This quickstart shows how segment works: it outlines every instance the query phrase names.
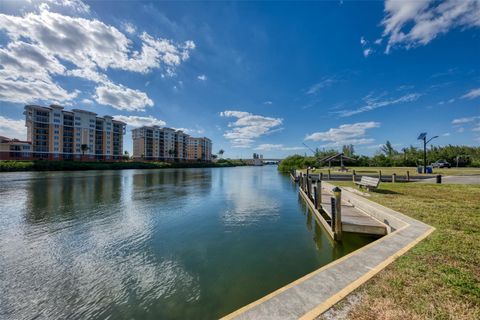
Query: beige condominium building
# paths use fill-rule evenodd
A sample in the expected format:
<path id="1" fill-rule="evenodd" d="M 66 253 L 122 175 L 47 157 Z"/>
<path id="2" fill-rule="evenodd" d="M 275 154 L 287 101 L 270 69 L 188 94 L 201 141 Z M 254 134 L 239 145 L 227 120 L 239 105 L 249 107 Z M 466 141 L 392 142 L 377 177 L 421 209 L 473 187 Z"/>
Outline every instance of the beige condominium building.
<path id="1" fill-rule="evenodd" d="M 133 148 L 133 157 L 136 159 L 165 161 L 211 161 L 211 141 L 207 138 L 192 138 L 187 134 L 180 130 L 165 127 L 161 128 L 158 126 L 144 126 L 139 128 L 132 130 Z M 207 139 L 209 143 L 208 148 L 204 147 L 204 151 L 197 154 L 190 153 L 194 148 L 190 148 L 194 139 Z M 200 143 L 199 148 L 202 148 Z M 204 156 L 198 156 L 199 154 Z"/>
<path id="2" fill-rule="evenodd" d="M 212 143 L 210 139 L 205 137 L 189 137 L 188 142 L 188 158 L 191 160 L 212 161 Z"/>
<path id="3" fill-rule="evenodd" d="M 26 117 L 27 139 L 31 144 L 32 157 L 55 160 L 68 159 L 81 160 L 121 160 L 123 151 L 123 137 L 125 133 L 125 123 L 114 119 L 110 116 L 99 117 L 96 113 L 84 110 L 76 109 L 67 112 L 62 106 L 54 105 L 47 107 L 33 105 L 26 105 L 24 113 Z"/>

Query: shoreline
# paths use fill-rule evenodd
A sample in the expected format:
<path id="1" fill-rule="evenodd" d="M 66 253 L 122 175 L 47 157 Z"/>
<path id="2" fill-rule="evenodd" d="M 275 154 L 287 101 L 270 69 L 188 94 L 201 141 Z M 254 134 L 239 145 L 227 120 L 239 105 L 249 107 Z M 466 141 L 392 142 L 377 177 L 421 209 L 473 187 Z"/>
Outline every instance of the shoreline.
<path id="1" fill-rule="evenodd" d="M 116 162 L 91 162 L 69 161 L 45 161 L 43 160 L 27 161 L 4 160 L 6 161 L 0 161 L 0 172 L 27 172 L 50 171 L 80 171 L 103 170 L 120 170 L 143 169 L 158 169 L 181 168 L 217 168 L 243 166 L 248 164 L 241 160 L 226 160 L 219 162 L 212 163 L 214 162 L 179 163 L 157 162 L 122 161 Z"/>

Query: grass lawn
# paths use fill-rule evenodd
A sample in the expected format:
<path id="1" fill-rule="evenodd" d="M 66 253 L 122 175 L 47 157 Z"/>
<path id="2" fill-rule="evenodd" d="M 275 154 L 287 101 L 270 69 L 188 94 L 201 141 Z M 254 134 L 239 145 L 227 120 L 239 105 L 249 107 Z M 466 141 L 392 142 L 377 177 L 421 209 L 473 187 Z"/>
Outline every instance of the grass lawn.
<path id="1" fill-rule="evenodd" d="M 349 309 L 346 319 L 480 319 L 480 186 L 468 185 L 446 185 L 403 183 L 382 183 L 377 192 L 372 192 L 370 199 L 435 227 L 436 231 L 357 290 L 352 294 L 358 301 L 352 305 L 346 306 L 347 302 L 341 302 L 333 309 Z M 346 182 L 337 184 L 345 186 L 353 184 Z"/>
<path id="2" fill-rule="evenodd" d="M 424 175 L 417 173 L 417 167 L 349 167 L 349 172 L 342 172 L 338 171 L 340 167 L 332 167 L 331 172 L 333 174 L 343 174 L 352 175 L 352 170 L 356 170 L 356 174 L 377 176 L 380 169 L 383 175 L 391 175 L 395 173 L 400 176 L 405 176 L 407 171 L 409 171 L 411 176 L 420 175 Z M 445 176 L 454 175 L 480 175 L 480 168 L 475 168 L 464 167 L 460 168 L 433 168 L 433 174 L 427 174 L 426 176 L 433 176 L 437 174 L 441 174 Z M 319 168 L 312 173 L 318 173 L 323 172 L 325 175 L 328 171 L 328 168 Z"/>

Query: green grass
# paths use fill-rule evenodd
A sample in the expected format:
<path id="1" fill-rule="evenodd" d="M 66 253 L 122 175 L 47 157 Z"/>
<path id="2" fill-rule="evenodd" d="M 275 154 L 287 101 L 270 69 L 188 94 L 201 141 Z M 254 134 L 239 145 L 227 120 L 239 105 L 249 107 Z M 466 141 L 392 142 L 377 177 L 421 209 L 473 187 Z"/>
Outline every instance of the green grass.
<path id="1" fill-rule="evenodd" d="M 382 173 L 382 175 L 391 175 L 395 173 L 399 176 L 405 176 L 407 171 L 409 171 L 410 175 L 413 176 L 419 175 L 424 176 L 424 174 L 417 174 L 417 167 L 349 167 L 349 172 L 343 172 L 339 171 L 339 167 L 334 167 L 330 170 L 332 174 L 340 174 L 351 175 L 353 170 L 355 170 L 356 174 L 363 175 L 367 175 L 378 176 L 380 170 Z M 425 176 L 433 176 L 439 174 L 446 176 L 455 175 L 480 175 L 480 168 L 464 167 L 460 168 L 433 168 L 433 174 L 428 174 Z M 323 172 L 325 175 L 328 171 L 328 168 L 320 168 L 313 171 L 313 173 L 318 173 Z M 306 168 L 301 171 L 306 171 Z"/>
<path id="2" fill-rule="evenodd" d="M 480 319 L 480 186 L 468 185 L 444 185 L 405 183 L 382 183 L 378 192 L 371 192 L 370 199 L 435 227 L 436 231 L 356 291 L 362 298 L 348 313 L 348 319 Z M 337 183 L 341 185 L 353 185 L 350 183 Z"/>
<path id="3" fill-rule="evenodd" d="M 150 169 L 173 168 L 189 168 L 212 167 L 228 167 L 246 165 L 242 161 L 236 160 L 230 160 L 222 160 L 216 163 L 204 163 L 200 162 L 196 163 L 177 163 L 155 162 L 90 162 L 68 161 L 0 161 L 0 172 L 25 171 L 61 171 L 84 170 L 110 170 L 133 169 Z"/>

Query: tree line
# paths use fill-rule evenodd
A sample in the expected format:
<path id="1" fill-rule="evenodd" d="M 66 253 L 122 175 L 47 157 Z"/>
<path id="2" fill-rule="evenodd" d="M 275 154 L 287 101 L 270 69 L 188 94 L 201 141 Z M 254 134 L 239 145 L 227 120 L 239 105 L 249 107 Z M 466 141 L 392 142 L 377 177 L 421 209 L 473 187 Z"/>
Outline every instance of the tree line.
<path id="1" fill-rule="evenodd" d="M 394 148 L 390 141 L 386 141 L 373 156 L 356 155 L 354 145 L 344 145 L 340 150 L 332 148 L 330 149 L 316 149 L 313 156 L 302 155 L 296 155 L 288 157 L 281 162 L 279 166 L 280 171 L 287 172 L 293 169 L 314 166 L 318 167 L 322 165 L 319 160 L 342 152 L 346 156 L 353 159 L 351 160 L 344 159 L 345 166 L 378 167 L 402 166 L 409 167 L 423 164 L 423 149 L 411 145 L 398 150 Z M 430 146 L 427 150 L 427 164 L 440 160 L 445 160 L 450 163 L 452 167 L 480 167 L 480 147 L 451 145 L 445 146 Z M 340 164 L 334 163 L 338 166 Z"/>

